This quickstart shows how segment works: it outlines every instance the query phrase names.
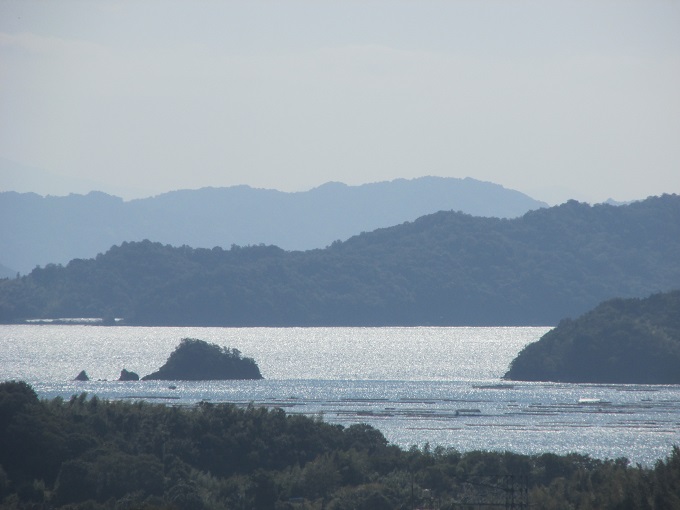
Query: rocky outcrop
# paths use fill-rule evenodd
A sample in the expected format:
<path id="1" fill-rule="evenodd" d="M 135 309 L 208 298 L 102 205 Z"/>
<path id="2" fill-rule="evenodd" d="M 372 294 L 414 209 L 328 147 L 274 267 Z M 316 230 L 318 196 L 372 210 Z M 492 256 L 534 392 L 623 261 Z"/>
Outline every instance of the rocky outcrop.
<path id="1" fill-rule="evenodd" d="M 82 370 L 75 378 L 74 380 L 79 381 L 89 381 L 89 379 L 90 379 L 85 370 Z"/>
<path id="2" fill-rule="evenodd" d="M 197 339 L 185 338 L 170 356 L 165 364 L 157 371 L 142 378 L 142 380 L 225 380 L 248 379 L 263 379 L 257 365 L 253 359 L 242 357 L 240 351 L 208 343 Z"/>
<path id="3" fill-rule="evenodd" d="M 120 376 L 118 380 L 119 381 L 139 381 L 140 378 L 138 374 L 134 372 L 126 370 L 127 369 L 122 369 Z"/>

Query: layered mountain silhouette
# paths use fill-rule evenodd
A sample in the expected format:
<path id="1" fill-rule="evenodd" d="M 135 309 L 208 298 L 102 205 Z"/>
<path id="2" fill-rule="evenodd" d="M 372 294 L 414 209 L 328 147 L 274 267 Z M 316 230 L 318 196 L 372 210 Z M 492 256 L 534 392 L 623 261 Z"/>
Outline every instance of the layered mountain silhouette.
<path id="1" fill-rule="evenodd" d="M 475 217 L 458 212 L 437 212 L 400 225 L 361 234 L 323 249 L 292 252 L 268 245 L 211 249 L 171 246 L 149 241 L 123 243 L 92 259 L 74 259 L 65 266 L 50 264 L 18 279 L 0 280 L 0 322 L 18 322 L 31 318 L 88 317 L 122 317 L 127 324 L 150 325 L 241 326 L 556 325 L 560 319 L 578 316 L 607 298 L 645 297 L 652 293 L 680 288 L 680 195 L 665 195 L 623 206 L 591 205 L 571 201 L 556 207 L 537 210 L 513 219 Z"/>
<path id="2" fill-rule="evenodd" d="M 244 186 L 175 191 L 149 198 L 127 201 L 97 191 L 86 195 L 44 196 L 31 193 L 0 192 L 0 240 L 0 263 L 7 267 L 6 275 L 25 274 L 37 266 L 49 263 L 66 263 L 71 259 L 92 257 L 121 242 L 148 239 L 170 245 L 212 248 L 216 246 L 271 244 L 287 250 L 304 250 L 324 247 L 337 240 L 343 240 L 361 232 L 394 225 L 442 210 L 461 211 L 475 216 L 512 218 L 547 205 L 521 193 L 495 184 L 469 179 L 425 177 L 412 180 L 398 180 L 357 186 L 329 183 L 306 192 L 290 193 Z"/>

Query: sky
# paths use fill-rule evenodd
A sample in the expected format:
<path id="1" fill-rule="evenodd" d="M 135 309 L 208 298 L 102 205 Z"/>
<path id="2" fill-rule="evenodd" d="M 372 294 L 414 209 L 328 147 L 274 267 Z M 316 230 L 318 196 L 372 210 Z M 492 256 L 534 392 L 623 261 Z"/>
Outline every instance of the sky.
<path id="1" fill-rule="evenodd" d="M 178 189 L 240 185 L 301 192 L 333 180 L 352 185 L 421 176 L 466 177 L 497 183 L 555 205 L 570 198 L 595 203 L 611 198 L 624 201 L 665 193 L 680 193 L 680 2 L 673 0 L 539 0 L 364 0 L 360 1 L 74 0 L 0 0 L 0 171 L 0 191 L 22 186 L 40 193 L 62 194 L 96 189 L 131 199 Z"/>

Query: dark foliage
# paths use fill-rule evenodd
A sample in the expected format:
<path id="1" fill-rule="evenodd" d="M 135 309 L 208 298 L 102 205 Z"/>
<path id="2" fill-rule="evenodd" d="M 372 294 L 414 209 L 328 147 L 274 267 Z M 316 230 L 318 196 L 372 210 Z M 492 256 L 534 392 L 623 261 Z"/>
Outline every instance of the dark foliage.
<path id="1" fill-rule="evenodd" d="M 153 325 L 287 326 L 304 325 L 555 325 L 561 318 L 578 316 L 611 296 L 639 297 L 680 287 L 680 196 L 665 195 L 625 206 L 589 205 L 572 201 L 560 206 L 534 211 L 514 220 L 473 217 L 461 213 L 443 212 L 423 217 L 411 223 L 365 233 L 323 249 L 290 253 L 273 246 L 262 246 L 203 249 L 165 246 L 147 241 L 121 244 L 90 260 L 75 259 L 65 266 L 50 265 L 36 269 L 25 277 L 0 281 L 0 323 L 30 318 L 80 317 L 123 317 L 128 324 Z"/>
<path id="2" fill-rule="evenodd" d="M 258 366 L 252 358 L 242 358 L 240 351 L 208 343 L 197 339 L 185 338 L 170 356 L 165 364 L 158 371 L 141 378 L 145 380 L 222 380 L 245 379 L 262 379 Z"/>
<path id="3" fill-rule="evenodd" d="M 186 408 L 136 402 L 104 401 L 82 394 L 67 400 L 40 401 L 29 386 L 22 382 L 0 382 L 0 507 L 11 509 L 49 508 L 95 510 L 131 508 L 160 509 L 351 509 L 379 510 L 420 508 L 470 508 L 464 503 L 506 501 L 507 490 L 524 488 L 532 509 L 672 509 L 680 506 L 680 448 L 675 447 L 668 458 L 651 467 L 630 467 L 625 459 L 599 460 L 578 454 L 525 456 L 511 453 L 473 452 L 465 453 L 439 448 L 402 450 L 388 443 L 380 432 L 364 424 L 345 428 L 274 409 L 204 404 Z"/>
<path id="4" fill-rule="evenodd" d="M 645 299 L 616 299 L 607 301 L 575 320 L 565 320 L 538 341 L 525 347 L 513 361 L 504 378 L 518 380 L 606 383 L 680 384 L 680 291 L 652 295 Z"/>

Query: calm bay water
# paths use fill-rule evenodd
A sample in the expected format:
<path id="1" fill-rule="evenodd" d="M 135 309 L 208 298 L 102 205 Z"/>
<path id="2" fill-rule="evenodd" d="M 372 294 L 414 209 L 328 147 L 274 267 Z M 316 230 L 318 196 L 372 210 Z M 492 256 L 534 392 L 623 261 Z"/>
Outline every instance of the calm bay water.
<path id="1" fill-rule="evenodd" d="M 628 457 L 631 461 L 649 464 L 669 454 L 673 444 L 680 444 L 680 386 L 508 383 L 500 380 L 512 359 L 527 344 L 537 340 L 550 328 L 147 328 L 83 326 L 23 325 L 0 327 L 0 380 L 25 380 L 31 384 L 42 398 L 69 397 L 84 391 L 108 399 L 143 399 L 175 405 L 208 401 L 283 407 L 287 412 L 321 416 L 326 421 L 345 425 L 362 422 L 378 427 L 390 441 L 405 448 L 416 445 L 453 447 L 460 450 L 508 450 L 522 453 L 579 452 L 602 458 Z M 172 390 L 167 382 L 116 382 L 122 367 L 144 376 L 160 367 L 181 340 L 187 336 L 239 349 L 244 355 L 255 358 L 265 379 L 261 381 L 177 382 Z M 86 370 L 92 380 L 80 383 L 72 380 L 80 370 Z"/>

